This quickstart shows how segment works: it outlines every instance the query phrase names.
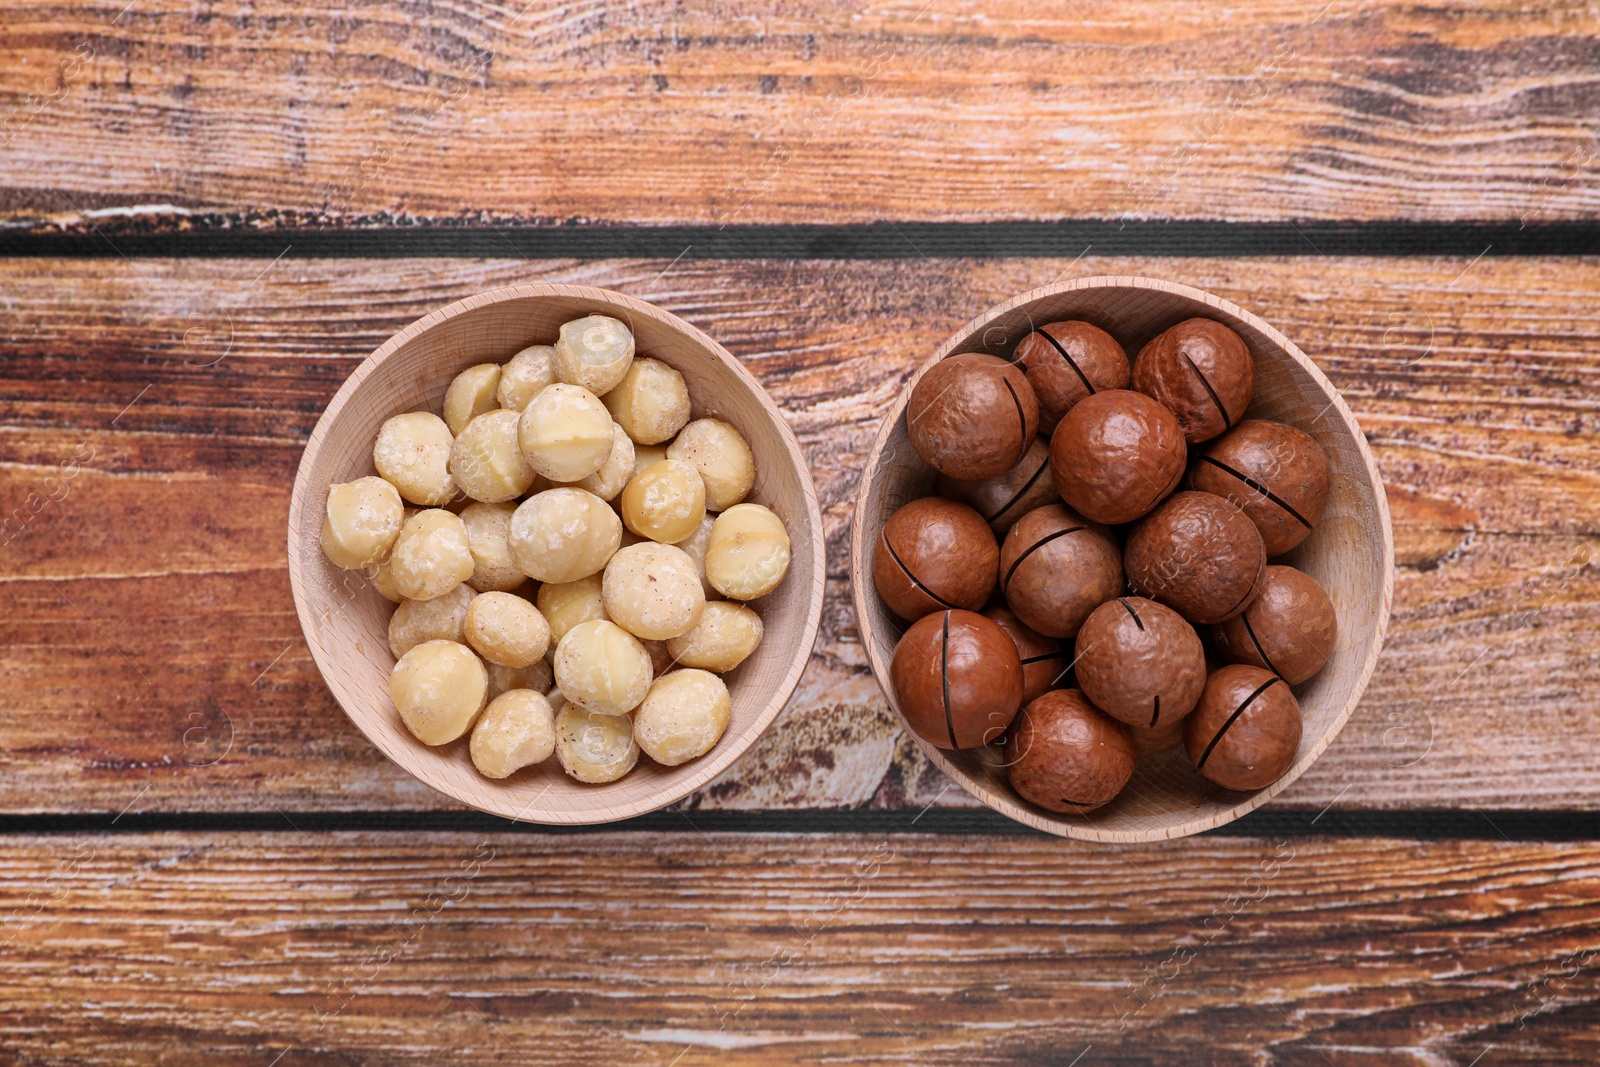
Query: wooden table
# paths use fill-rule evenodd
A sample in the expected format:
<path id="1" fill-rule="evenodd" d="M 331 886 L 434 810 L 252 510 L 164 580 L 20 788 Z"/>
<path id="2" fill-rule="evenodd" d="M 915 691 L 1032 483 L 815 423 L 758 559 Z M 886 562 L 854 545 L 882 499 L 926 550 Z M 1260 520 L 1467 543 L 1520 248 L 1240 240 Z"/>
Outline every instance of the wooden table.
<path id="1" fill-rule="evenodd" d="M 22 1064 L 738 1063 L 1452 1065 L 1600 1062 L 1600 572 L 1593 561 L 1600 491 L 1600 180 L 1600 23 L 1591 5 L 1320 0 L 1202 4 L 937 0 L 872 7 L 725 3 L 309 5 L 290 0 L 3 3 L 0 73 L 0 461 L 1 1060 Z M 864 664 L 849 603 L 846 543 L 856 477 L 883 409 L 943 336 L 990 304 L 1061 277 L 1146 274 L 1199 285 L 1259 312 L 1308 351 L 1352 403 L 1388 480 L 1400 566 L 1391 639 L 1362 707 L 1323 760 L 1271 806 L 1216 834 L 1156 846 L 1106 848 L 1024 834 L 951 790 L 901 733 Z M 312 665 L 289 599 L 283 532 L 292 474 L 319 411 L 354 365 L 398 327 L 462 295 L 530 279 L 601 284 L 657 302 L 722 339 L 770 388 L 806 448 L 826 512 L 831 583 L 821 639 L 801 690 L 771 731 L 732 772 L 680 809 L 585 833 L 555 833 L 466 813 L 390 766 L 343 718 Z"/>

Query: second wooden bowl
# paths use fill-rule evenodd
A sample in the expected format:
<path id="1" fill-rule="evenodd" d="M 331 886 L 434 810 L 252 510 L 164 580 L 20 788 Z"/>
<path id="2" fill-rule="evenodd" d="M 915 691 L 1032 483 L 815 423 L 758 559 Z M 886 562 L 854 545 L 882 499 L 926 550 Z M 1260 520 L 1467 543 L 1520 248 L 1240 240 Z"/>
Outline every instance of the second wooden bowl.
<path id="1" fill-rule="evenodd" d="M 1333 600 L 1338 622 L 1338 642 L 1324 670 L 1296 689 L 1305 720 L 1301 748 L 1290 770 L 1272 786 L 1246 795 L 1208 784 L 1193 770 L 1181 748 L 1142 759 L 1130 784 L 1114 802 L 1085 816 L 1055 814 L 1026 803 L 1009 785 L 998 748 L 943 751 L 908 730 L 926 756 L 981 802 L 1022 823 L 1061 836 L 1112 842 L 1134 842 L 1182 837 L 1223 825 L 1260 806 L 1287 787 L 1321 755 L 1351 715 L 1373 671 L 1386 631 L 1393 589 L 1393 541 L 1385 493 L 1367 442 L 1336 388 L 1294 344 L 1267 323 L 1234 304 L 1189 286 L 1138 277 L 1095 277 L 1034 290 L 989 310 L 952 335 L 908 383 L 886 418 L 865 467 L 857 499 L 852 538 L 853 593 L 860 629 L 875 675 L 894 706 L 887 665 L 904 626 L 885 606 L 871 583 L 871 552 L 885 520 L 907 501 L 936 493 L 936 474 L 916 455 L 907 438 L 905 410 L 912 386 L 941 359 L 960 352 L 985 351 L 1008 358 L 1017 343 L 1037 326 L 1065 319 L 1085 319 L 1110 332 L 1131 356 L 1165 328 L 1190 317 L 1210 317 L 1238 331 L 1250 348 L 1256 367 L 1256 393 L 1247 415 L 1290 423 L 1309 433 L 1326 449 L 1332 465 L 1332 484 L 1323 519 L 1311 536 L 1282 560 L 1318 578 Z"/>
<path id="2" fill-rule="evenodd" d="M 443 308 L 403 329 L 359 366 L 332 399 L 307 443 L 291 499 L 287 546 L 292 590 L 304 634 L 328 687 L 353 722 L 389 758 L 430 786 L 474 808 L 525 822 L 576 824 L 612 821 L 663 807 L 692 793 L 733 763 L 771 722 L 794 689 L 809 659 L 820 621 L 824 580 L 823 536 L 819 507 L 804 459 L 780 412 L 751 374 L 708 335 L 675 316 L 624 294 L 575 285 L 523 285 L 477 295 Z M 437 749 L 421 744 L 405 730 L 387 692 L 392 663 L 386 630 L 393 608 L 359 572 L 340 570 L 327 561 L 319 544 L 328 486 L 372 473 L 372 446 L 380 426 L 390 416 L 414 410 L 440 411 L 444 391 L 457 373 L 475 363 L 504 361 L 529 344 L 554 342 L 561 323 L 590 314 L 610 315 L 630 325 L 639 353 L 662 360 L 682 372 L 691 393 L 694 417 L 714 416 L 735 425 L 750 443 L 758 477 L 748 499 L 767 506 L 783 520 L 791 540 L 791 567 L 780 588 L 751 604 L 763 617 L 765 636 L 754 654 L 725 678 L 731 694 L 731 720 L 723 737 L 707 755 L 670 769 L 642 757 L 633 771 L 614 783 L 586 786 L 564 775 L 554 758 L 499 782 L 480 776 L 465 752 L 466 739 Z"/>

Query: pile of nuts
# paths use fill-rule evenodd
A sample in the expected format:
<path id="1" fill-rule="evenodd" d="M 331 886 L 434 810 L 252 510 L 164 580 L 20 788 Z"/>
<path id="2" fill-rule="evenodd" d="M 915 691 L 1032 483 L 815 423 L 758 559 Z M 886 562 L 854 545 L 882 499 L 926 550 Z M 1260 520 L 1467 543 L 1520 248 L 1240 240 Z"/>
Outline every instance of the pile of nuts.
<path id="1" fill-rule="evenodd" d="M 483 363 L 464 370 L 448 385 L 441 416 L 418 410 L 385 421 L 372 448 L 376 474 L 330 487 L 321 538 L 326 557 L 338 567 L 365 569 L 380 593 L 397 604 L 389 625 L 391 697 L 405 726 L 424 745 L 447 745 L 470 733 L 469 756 L 482 775 L 500 780 L 555 755 L 566 774 L 587 784 L 615 781 L 634 767 L 641 752 L 668 767 L 710 752 L 727 728 L 732 708 L 722 674 L 739 666 L 763 639 L 763 619 L 746 604 L 779 586 L 790 563 L 790 541 L 780 518 L 762 505 L 742 502 L 755 483 L 754 458 L 739 430 L 715 418 L 691 419 L 691 398 L 682 374 L 664 362 L 635 355 L 635 339 L 622 321 L 595 314 L 564 324 L 554 345 L 527 346 L 504 364 Z"/>
<path id="2" fill-rule="evenodd" d="M 919 457 L 939 472 L 939 496 L 910 501 L 888 518 L 874 547 L 873 583 L 889 610 L 911 624 L 896 645 L 889 674 L 900 711 L 919 736 L 941 748 L 963 749 L 1002 744 L 1009 780 L 1023 799 L 1053 812 L 1085 813 L 1112 801 L 1129 782 L 1138 757 L 1182 745 L 1200 775 L 1227 790 L 1260 790 L 1288 771 L 1299 749 L 1303 720 L 1293 689 L 1323 668 L 1335 644 L 1336 624 L 1331 598 L 1316 580 L 1298 569 L 1267 562 L 1300 544 L 1320 520 L 1330 485 L 1329 457 L 1310 435 L 1287 424 L 1244 417 L 1254 392 L 1255 366 L 1244 339 L 1223 323 L 1197 317 L 1175 324 L 1145 345 L 1131 363 L 1114 337 L 1086 321 L 1051 322 L 1024 337 L 1009 360 L 976 351 L 952 355 L 929 370 L 913 388 L 906 411 L 908 436 Z"/>

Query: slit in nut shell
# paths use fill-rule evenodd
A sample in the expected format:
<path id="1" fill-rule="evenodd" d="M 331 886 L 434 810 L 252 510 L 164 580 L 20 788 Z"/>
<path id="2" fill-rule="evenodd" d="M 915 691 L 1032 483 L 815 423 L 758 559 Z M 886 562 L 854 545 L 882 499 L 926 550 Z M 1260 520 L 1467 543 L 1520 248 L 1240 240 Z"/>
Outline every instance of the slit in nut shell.
<path id="1" fill-rule="evenodd" d="M 1003 537 L 1022 515 L 1059 499 L 1050 470 L 1050 446 L 1043 437 L 1035 437 L 1020 462 L 1010 470 L 994 478 L 977 481 L 962 481 L 941 475 L 939 482 L 940 496 L 970 505 L 988 522 L 996 537 Z"/>
<path id="2" fill-rule="evenodd" d="M 1325 590 L 1313 577 L 1291 567 L 1276 565 L 1266 567 L 1258 592 L 1241 614 L 1213 628 L 1213 639 L 1223 660 L 1260 667 L 1283 677 L 1290 685 L 1300 684 L 1320 672 L 1333 652 L 1337 636 L 1337 622 L 1332 602 Z"/>
<path id="3" fill-rule="evenodd" d="M 1020 462 L 1038 430 L 1039 402 L 1023 371 L 1001 358 L 984 353 L 970 352 L 949 356 L 925 373 L 913 388 L 906 407 L 906 425 L 911 444 L 920 457 L 939 472 L 953 478 L 970 481 L 1000 476 Z"/>
<path id="4" fill-rule="evenodd" d="M 1176 722 L 1191 712 L 1199 699 L 1206 679 L 1205 651 L 1196 630 L 1175 611 L 1151 600 L 1137 597 L 1121 597 L 1101 605 L 1090 616 L 1077 636 L 1076 676 L 1080 688 L 1096 707 L 1129 726 L 1152 729 L 1165 722 Z"/>
<path id="5" fill-rule="evenodd" d="M 1065 642 L 1038 634 L 1021 622 L 1014 613 L 1004 606 L 997 605 L 982 611 L 984 616 L 994 622 L 1012 638 L 1020 657 L 1023 679 L 1023 692 L 1022 701 L 1024 705 L 1053 689 L 1070 687 L 1068 681 L 1073 671 L 1073 651 Z"/>

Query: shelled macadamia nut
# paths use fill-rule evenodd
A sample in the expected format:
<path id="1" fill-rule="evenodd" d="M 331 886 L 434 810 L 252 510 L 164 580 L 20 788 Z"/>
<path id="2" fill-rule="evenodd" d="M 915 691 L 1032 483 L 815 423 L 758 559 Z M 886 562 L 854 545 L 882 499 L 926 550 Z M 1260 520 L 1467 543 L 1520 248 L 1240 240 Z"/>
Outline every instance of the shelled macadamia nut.
<path id="1" fill-rule="evenodd" d="M 914 499 L 892 514 L 882 527 L 872 558 L 873 581 L 882 599 L 897 616 L 912 621 L 932 612 L 947 608 L 981 609 L 995 589 L 1000 552 L 992 530 L 979 513 L 963 503 L 938 497 Z"/>
<path id="2" fill-rule="evenodd" d="M 1060 420 L 1075 404 L 1099 391 L 1127 389 L 1130 378 L 1130 363 L 1120 343 L 1102 329 L 1080 319 L 1044 324 L 1022 340 L 1015 350 L 1014 361 L 1025 370 L 1028 381 L 1034 387 L 1040 406 L 1039 433 L 1051 435 Z"/>
<path id="3" fill-rule="evenodd" d="M 627 715 L 612 715 L 581 706 L 568 700 L 556 714 L 556 755 L 564 771 L 576 780 L 589 784 L 604 784 L 621 778 L 636 765 L 640 750 L 633 736 L 633 720 Z"/>
<path id="4" fill-rule="evenodd" d="M 633 710 L 645 696 L 653 676 L 652 666 L 648 653 L 638 639 L 608 619 L 579 624 L 568 631 L 557 646 L 554 662 L 555 681 L 570 702 L 610 715 L 624 715 Z"/>
<path id="5" fill-rule="evenodd" d="M 640 445 L 635 442 L 634 455 L 634 474 L 637 475 L 657 463 L 668 458 L 666 445 Z"/>
<path id="6" fill-rule="evenodd" d="M 698 623 L 688 631 L 667 641 L 666 646 L 672 660 L 683 666 L 727 673 L 740 665 L 758 646 L 764 634 L 764 624 L 757 613 L 745 605 L 723 601 L 712 601 L 707 603 Z"/>
<path id="7" fill-rule="evenodd" d="M 715 515 L 708 513 L 703 517 L 693 533 L 688 537 L 676 543 L 693 561 L 707 597 L 711 597 L 716 593 L 705 576 L 705 557 L 710 541 L 710 534 L 715 521 Z"/>
<path id="8" fill-rule="evenodd" d="M 1175 414 L 1188 444 L 1193 446 L 1222 434 L 1242 418 L 1254 391 L 1254 362 L 1241 336 L 1219 321 L 1193 317 L 1171 327 L 1145 345 L 1131 365 L 1131 386 L 1158 401 Z"/>
<path id="9" fill-rule="evenodd" d="M 394 603 L 399 604 L 405 599 L 394 582 L 392 571 L 388 560 L 372 568 L 372 583 L 375 589 L 386 599 Z M 519 579 L 524 578 L 519 573 Z"/>
<path id="10" fill-rule="evenodd" d="M 480 773 L 492 779 L 503 779 L 525 767 L 537 765 L 551 756 L 555 748 L 555 714 L 544 694 L 524 689 L 518 689 L 503 693 L 491 700 L 472 730 L 469 746 L 471 759 Z"/>
<path id="11" fill-rule="evenodd" d="M 557 380 L 582 387 L 598 396 L 611 390 L 623 380 L 634 358 L 636 341 L 628 328 L 620 320 L 602 315 L 591 315 L 562 325 L 554 350 L 553 365 Z"/>
<path id="12" fill-rule="evenodd" d="M 1108 803 L 1118 795 L 1132 777 L 1136 756 L 1128 728 L 1095 708 L 1078 689 L 1051 690 L 1024 707 L 1008 737 L 1005 750 L 1008 779 L 1022 798 L 1048 811 L 1080 815 Z"/>
<path id="13" fill-rule="evenodd" d="M 533 345 L 520 350 L 502 368 L 497 391 L 497 399 L 501 407 L 521 413 L 538 394 L 556 381 L 553 365 L 554 347 L 549 345 Z"/>
<path id="14" fill-rule="evenodd" d="M 658 677 L 671 669 L 674 665 L 673 657 L 668 649 L 666 641 L 651 639 L 641 639 L 641 643 L 645 648 L 651 662 L 653 676 Z"/>
<path id="15" fill-rule="evenodd" d="M 706 576 L 713 588 L 724 596 L 739 600 L 752 600 L 769 592 L 784 580 L 790 561 L 790 540 L 781 520 L 770 510 L 758 504 L 738 504 L 719 515 L 713 524 L 705 560 Z"/>
<path id="16" fill-rule="evenodd" d="M 665 460 L 636 475 L 623 491 L 619 502 L 624 523 L 634 534 L 669 544 L 685 539 L 693 534 L 706 514 L 704 483 L 697 471 L 686 463 L 672 460 Z"/>
<path id="17" fill-rule="evenodd" d="M 952 478 L 970 481 L 998 477 L 1021 462 L 1038 429 L 1039 409 L 1037 398 L 1022 369 L 987 353 L 969 352 L 949 356 L 927 371 L 912 388 L 905 414 L 908 437 L 916 453 L 935 470 Z"/>
<path id="18" fill-rule="evenodd" d="M 1050 446 L 1043 437 L 1035 437 L 1019 463 L 1010 470 L 996 477 L 977 481 L 962 481 L 941 475 L 939 481 L 940 496 L 966 503 L 984 517 L 997 537 L 1003 537 L 1022 515 L 1059 499 L 1050 470 Z"/>
<path id="19" fill-rule="evenodd" d="M 496 409 L 476 417 L 467 424 L 454 441 L 449 465 L 451 474 L 460 490 L 474 500 L 486 503 L 497 503 L 512 500 L 526 492 L 533 483 L 536 473 L 523 454 L 519 441 L 519 415 L 511 410 Z"/>
<path id="20" fill-rule="evenodd" d="M 380 428 L 373 449 L 374 465 L 380 475 L 394 486 L 406 501 L 426 507 L 434 507 L 449 503 L 456 495 L 457 489 L 448 467 L 454 437 L 443 419 L 429 412 L 413 412 L 391 417 Z"/>
<path id="21" fill-rule="evenodd" d="M 366 476 L 350 482 L 330 486 L 321 537 L 323 550 L 329 561 L 342 568 L 361 568 L 376 565 L 387 559 L 401 530 L 405 512 L 399 493 L 392 484 L 377 476 Z"/>
<path id="22" fill-rule="evenodd" d="M 686 632 L 698 623 L 705 607 L 703 587 L 692 560 L 674 545 L 645 542 L 618 550 L 605 567 L 602 587 L 605 610 L 609 618 L 641 640 L 666 640 Z"/>
<path id="23" fill-rule="evenodd" d="M 699 668 L 672 671 L 655 680 L 634 715 L 634 737 L 640 749 L 658 763 L 667 766 L 676 766 L 709 752 L 723 735 L 729 723 L 731 710 L 729 693 L 723 681 L 714 674 Z"/>
<path id="24" fill-rule="evenodd" d="M 658 360 L 642 357 L 635 359 L 618 385 L 601 397 L 612 416 L 634 442 L 642 444 L 659 444 L 673 438 L 689 421 L 691 410 L 690 395 L 682 375 L 674 368 Z"/>
<path id="25" fill-rule="evenodd" d="M 704 481 L 706 510 L 716 512 L 725 511 L 744 500 L 754 484 L 755 474 L 754 458 L 744 437 L 729 423 L 713 418 L 703 418 L 687 423 L 667 448 L 667 458 L 694 466 Z"/>
<path id="26" fill-rule="evenodd" d="M 568 631 L 578 624 L 607 618 L 603 601 L 603 577 L 598 573 L 565 583 L 545 583 L 538 588 L 535 603 L 550 627 L 552 642 L 558 644 Z"/>
<path id="27" fill-rule="evenodd" d="M 575 483 L 576 487 L 581 488 L 608 502 L 613 501 L 635 475 L 635 447 L 621 426 L 613 424 L 613 444 L 610 454 L 599 469 Z"/>
<path id="28" fill-rule="evenodd" d="M 510 523 L 517 507 L 512 503 L 488 503 L 474 502 L 467 505 L 459 516 L 467 531 L 469 546 L 474 563 L 474 571 L 466 583 L 479 592 L 515 590 L 528 579 L 511 559 L 509 544 Z"/>
<path id="29" fill-rule="evenodd" d="M 432 746 L 447 744 L 462 736 L 470 729 L 487 702 L 487 672 L 478 657 L 463 644 L 447 640 L 426 641 L 408 651 L 392 669 L 389 682 L 390 694 L 405 726 L 419 741 Z"/>
<path id="30" fill-rule="evenodd" d="M 622 523 L 606 502 L 585 490 L 563 487 L 545 491 L 527 499 L 518 507 L 511 521 L 508 542 L 512 559 L 525 574 L 541 582 L 569 582 L 599 572 L 620 544 Z"/>
<path id="31" fill-rule="evenodd" d="M 530 402 L 519 417 L 519 443 L 528 463 L 538 473 L 558 483 L 573 483 L 599 470 L 610 455 L 614 439 L 613 421 L 598 397 L 581 386 L 558 382 L 548 387 Z"/>
<path id="32" fill-rule="evenodd" d="M 1337 627 L 1335 612 L 1329 595 L 1313 577 L 1289 566 L 1267 566 L 1257 593 L 1241 614 L 1215 627 L 1212 632 L 1219 654 L 1227 661 L 1265 668 L 1295 686 L 1321 671 L 1336 646 Z"/>
<path id="33" fill-rule="evenodd" d="M 452 434 L 459 436 L 473 419 L 498 407 L 497 392 L 502 369 L 498 364 L 486 363 L 470 367 L 456 376 L 446 390 L 442 408 L 443 418 Z"/>
<path id="34" fill-rule="evenodd" d="M 1303 726 L 1301 709 L 1287 682 L 1263 669 L 1244 665 L 1228 665 L 1211 672 L 1198 706 L 1185 721 L 1184 747 L 1202 777 L 1227 789 L 1243 791 L 1265 788 L 1290 769 L 1298 752 Z"/>
<path id="35" fill-rule="evenodd" d="M 487 661 L 514 668 L 526 667 L 543 659 L 550 643 L 550 629 L 545 619 L 532 603 L 510 592 L 490 592 L 480 594 L 473 599 L 465 616 L 463 633 L 467 643 Z"/>
<path id="36" fill-rule="evenodd" d="M 429 509 L 418 512 L 404 523 L 389 560 L 391 576 L 398 591 L 409 600 L 429 600 L 449 593 L 473 574 L 475 566 L 465 525 L 457 515 L 441 509 Z"/>
<path id="37" fill-rule="evenodd" d="M 390 650 L 397 660 L 418 645 L 431 640 L 446 640 L 464 643 L 464 627 L 468 609 L 475 595 L 471 587 L 461 583 L 445 595 L 429 600 L 402 600 L 390 618 L 388 636 Z"/>
<path id="38" fill-rule="evenodd" d="M 547 692 L 554 686 L 554 676 L 549 657 L 523 668 L 513 668 L 491 663 L 485 663 L 488 674 L 488 695 L 491 700 L 503 693 L 519 689 Z"/>

